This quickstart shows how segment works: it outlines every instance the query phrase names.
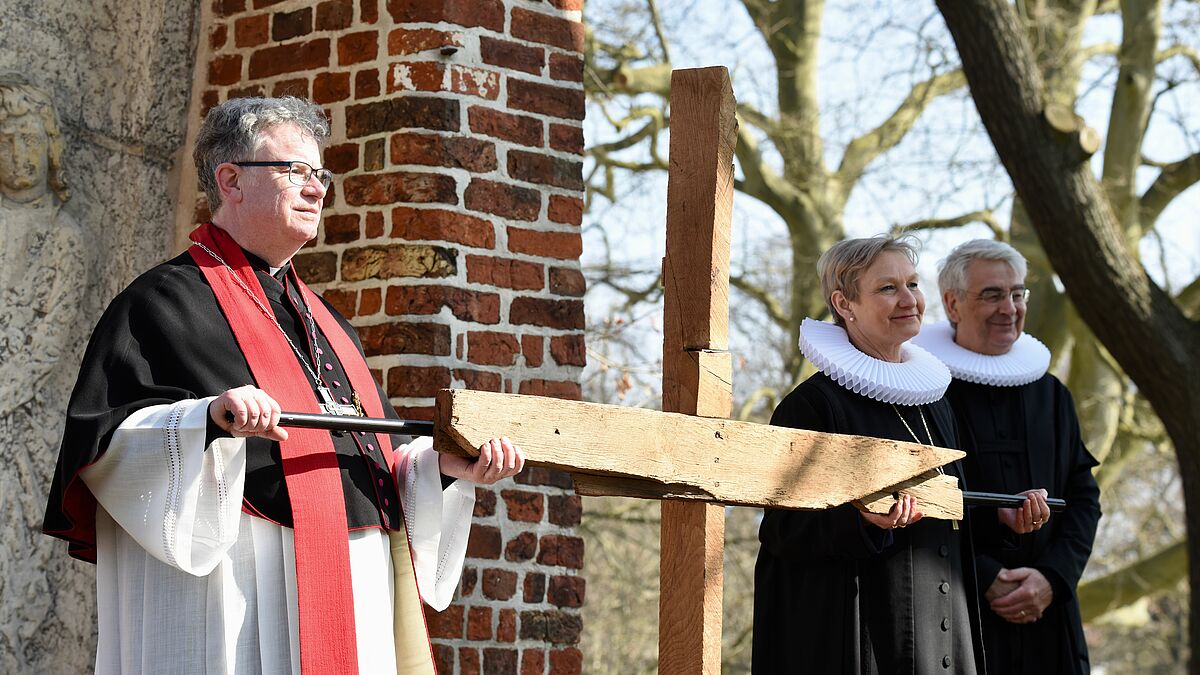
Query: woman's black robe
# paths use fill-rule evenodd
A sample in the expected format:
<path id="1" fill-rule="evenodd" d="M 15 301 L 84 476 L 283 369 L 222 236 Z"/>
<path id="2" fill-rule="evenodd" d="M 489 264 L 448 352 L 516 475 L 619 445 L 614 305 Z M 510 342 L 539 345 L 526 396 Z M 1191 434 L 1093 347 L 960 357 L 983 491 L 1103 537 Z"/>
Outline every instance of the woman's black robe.
<path id="1" fill-rule="evenodd" d="M 755 570 L 755 607 L 752 670 L 759 675 L 778 673 L 946 673 L 967 674 L 977 672 L 975 662 L 982 663 L 975 632 L 977 612 L 971 556 L 959 550 L 970 545 L 962 531 L 946 520 L 925 519 L 904 529 L 882 530 L 864 521 L 852 505 L 820 511 L 766 510 L 760 530 L 761 549 Z M 893 406 L 856 394 L 819 373 L 801 384 L 779 404 L 771 420 L 773 425 L 914 442 Z M 921 407 L 936 446 L 958 447 L 950 406 L 942 400 Z M 896 406 L 914 432 L 928 441 L 915 406 Z M 947 473 L 962 477 L 957 463 L 945 467 Z"/>

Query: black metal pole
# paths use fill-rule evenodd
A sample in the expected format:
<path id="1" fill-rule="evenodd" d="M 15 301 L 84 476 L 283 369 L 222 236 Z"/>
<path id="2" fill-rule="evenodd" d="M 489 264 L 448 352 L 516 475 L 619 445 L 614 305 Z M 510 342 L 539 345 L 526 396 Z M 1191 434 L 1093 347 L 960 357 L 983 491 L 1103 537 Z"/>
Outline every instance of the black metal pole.
<path id="1" fill-rule="evenodd" d="M 963 491 L 964 504 L 970 506 L 988 506 L 1008 508 L 1020 508 L 1027 499 L 1024 495 L 1012 495 L 999 493 Z M 1061 512 L 1067 507 L 1064 499 L 1047 497 L 1046 502 L 1052 512 Z"/>

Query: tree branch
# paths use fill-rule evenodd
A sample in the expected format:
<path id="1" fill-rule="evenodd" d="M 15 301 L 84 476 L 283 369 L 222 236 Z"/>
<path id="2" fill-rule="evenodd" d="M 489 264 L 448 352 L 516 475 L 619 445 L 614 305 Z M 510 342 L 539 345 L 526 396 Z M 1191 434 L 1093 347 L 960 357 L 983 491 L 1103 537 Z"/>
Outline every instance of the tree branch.
<path id="1" fill-rule="evenodd" d="M 763 288 L 752 283 L 743 276 L 739 275 L 730 275 L 730 285 L 741 291 L 762 305 L 773 323 L 785 330 L 791 325 L 791 319 L 778 299 L 773 296 Z"/>
<path id="2" fill-rule="evenodd" d="M 875 129 L 855 139 L 847 147 L 835 176 L 840 186 L 842 202 L 846 200 L 852 187 L 856 184 L 864 170 L 872 161 L 898 144 L 912 127 L 928 105 L 937 98 L 966 86 L 966 79 L 960 68 L 933 77 L 916 85 L 905 99 L 885 122 Z"/>
<path id="3" fill-rule="evenodd" d="M 1088 622 L 1108 612 L 1130 604 L 1142 597 L 1172 588 L 1188 574 L 1186 541 L 1179 541 L 1124 568 L 1099 578 L 1081 584 L 1078 589 L 1078 597 L 1083 621 Z"/>
<path id="4" fill-rule="evenodd" d="M 1159 175 L 1140 198 L 1140 208 L 1139 219 L 1142 231 L 1148 231 L 1153 228 L 1156 221 L 1173 199 L 1200 180 L 1200 153 L 1196 153 L 1182 160 L 1165 165 Z"/>
<path id="5" fill-rule="evenodd" d="M 1194 280 L 1177 295 L 1176 302 L 1187 316 L 1193 320 L 1200 320 L 1200 277 Z"/>
<path id="6" fill-rule="evenodd" d="M 897 234 L 908 232 L 927 230 L 948 229 L 958 227 L 977 222 L 984 224 L 991 230 L 995 239 L 999 241 L 1008 241 L 1008 234 L 990 209 L 986 209 L 968 213 L 954 218 L 940 219 L 926 219 L 901 226 L 897 225 L 892 227 L 892 234 Z"/>

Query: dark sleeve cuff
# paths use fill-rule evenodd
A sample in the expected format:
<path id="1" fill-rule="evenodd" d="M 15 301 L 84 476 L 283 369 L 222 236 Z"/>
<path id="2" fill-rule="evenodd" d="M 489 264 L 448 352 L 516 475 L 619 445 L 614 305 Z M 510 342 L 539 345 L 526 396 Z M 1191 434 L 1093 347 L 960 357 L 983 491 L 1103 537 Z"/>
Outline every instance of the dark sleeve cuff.
<path id="1" fill-rule="evenodd" d="M 975 559 L 976 573 L 979 592 L 981 597 L 988 591 L 1003 567 L 999 561 L 987 555 L 978 555 Z"/>
<path id="2" fill-rule="evenodd" d="M 443 491 L 456 481 L 457 479 L 451 476 L 444 474 L 440 474 L 441 479 L 441 483 Z"/>
<path id="3" fill-rule="evenodd" d="M 232 438 L 231 434 L 220 427 L 216 424 L 211 415 L 206 415 L 206 426 L 205 447 L 206 449 L 216 440 L 220 438 Z"/>
<path id="4" fill-rule="evenodd" d="M 1050 567 L 1034 565 L 1034 569 L 1038 570 L 1047 580 L 1051 585 L 1054 595 L 1053 602 L 1058 602 L 1074 595 L 1074 588 L 1054 569 Z"/>

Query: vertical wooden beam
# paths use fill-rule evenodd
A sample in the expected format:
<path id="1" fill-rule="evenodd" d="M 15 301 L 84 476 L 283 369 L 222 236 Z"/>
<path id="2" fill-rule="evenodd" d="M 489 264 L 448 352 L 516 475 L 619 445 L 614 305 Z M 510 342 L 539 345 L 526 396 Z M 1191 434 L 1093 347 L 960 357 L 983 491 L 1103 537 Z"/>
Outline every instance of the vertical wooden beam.
<path id="1" fill-rule="evenodd" d="M 728 417 L 732 404 L 731 363 L 728 347 L 728 303 L 731 212 L 734 187 L 732 164 L 736 139 L 735 102 L 728 73 L 724 66 L 673 71 L 670 100 L 671 113 L 666 256 L 664 263 L 664 306 L 663 410 L 709 417 Z M 659 623 L 659 672 L 670 675 L 681 673 L 720 674 L 721 666 L 724 506 L 667 499 L 661 506 L 660 610 Z"/>

